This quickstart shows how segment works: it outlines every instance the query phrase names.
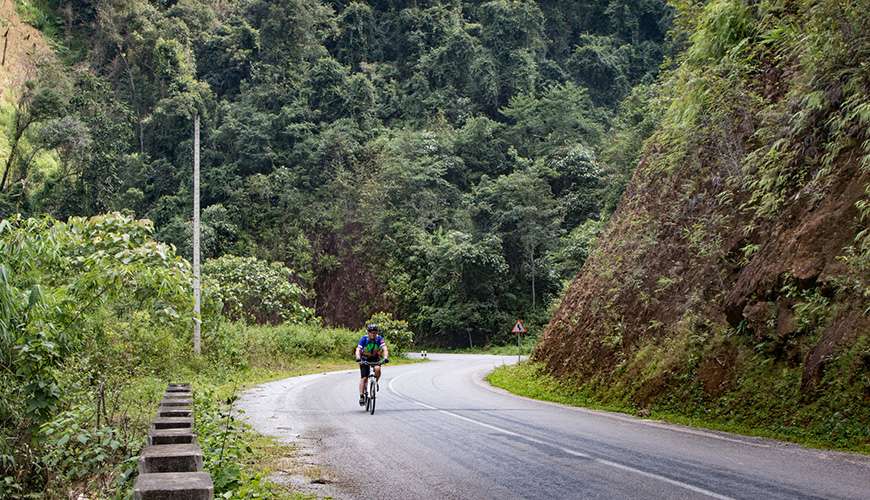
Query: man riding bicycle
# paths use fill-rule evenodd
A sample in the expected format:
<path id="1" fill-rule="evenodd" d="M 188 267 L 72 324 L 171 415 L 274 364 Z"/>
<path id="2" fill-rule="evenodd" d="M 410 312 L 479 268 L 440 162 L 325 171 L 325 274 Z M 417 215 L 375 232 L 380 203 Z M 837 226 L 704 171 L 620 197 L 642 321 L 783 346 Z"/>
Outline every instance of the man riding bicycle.
<path id="1" fill-rule="evenodd" d="M 367 333 L 360 340 L 355 351 L 355 357 L 358 364 L 363 358 L 370 363 L 375 363 L 379 361 L 383 358 L 383 363 L 388 363 L 388 349 L 384 338 L 378 334 L 379 329 L 377 324 L 367 324 L 366 329 Z M 360 370 L 361 378 L 359 384 L 359 402 L 360 406 L 365 406 L 365 399 L 364 395 L 366 379 L 368 378 L 371 366 L 364 364 L 360 364 Z M 374 366 L 375 375 L 379 382 L 381 372 L 381 366 Z"/>

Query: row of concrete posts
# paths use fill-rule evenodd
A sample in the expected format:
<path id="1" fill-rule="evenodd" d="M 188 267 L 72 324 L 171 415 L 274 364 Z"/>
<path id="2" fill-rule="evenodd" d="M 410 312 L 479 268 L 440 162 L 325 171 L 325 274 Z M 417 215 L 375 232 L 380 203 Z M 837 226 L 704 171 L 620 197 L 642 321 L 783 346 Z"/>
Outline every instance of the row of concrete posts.
<path id="1" fill-rule="evenodd" d="M 211 500 L 213 496 L 213 483 L 209 474 L 203 471 L 203 453 L 197 442 L 193 426 L 194 420 L 192 407 L 193 396 L 190 384 L 169 384 L 151 426 L 146 447 L 142 450 L 139 460 L 138 470 L 139 474 L 134 487 L 134 499 L 142 500 Z"/>

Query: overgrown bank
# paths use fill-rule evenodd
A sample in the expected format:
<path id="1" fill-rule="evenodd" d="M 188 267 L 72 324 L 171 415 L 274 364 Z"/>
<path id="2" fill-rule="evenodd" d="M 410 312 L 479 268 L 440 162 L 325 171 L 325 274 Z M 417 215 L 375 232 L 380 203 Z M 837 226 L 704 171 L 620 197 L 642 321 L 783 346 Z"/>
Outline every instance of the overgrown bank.
<path id="1" fill-rule="evenodd" d="M 755 429 L 790 439 L 866 451 L 870 445 L 870 358 L 868 188 L 870 181 L 870 74 L 868 70 L 870 14 L 857 3 L 824 0 L 795 2 L 718 0 L 682 6 L 677 20 L 690 42 L 676 69 L 664 76 L 662 100 L 665 112 L 659 127 L 647 142 L 645 152 L 618 209 L 543 335 L 533 357 L 539 364 L 521 369 L 558 379 L 559 390 L 530 386 L 526 391 L 562 394 L 603 405 L 670 414 L 739 429 Z"/>
<path id="2" fill-rule="evenodd" d="M 864 453 L 870 453 L 866 437 L 867 431 L 863 420 L 855 417 L 860 401 L 826 400 L 813 405 L 802 404 L 799 394 L 794 390 L 795 373 L 773 376 L 761 370 L 749 374 L 731 396 L 708 402 L 694 387 L 663 401 L 646 407 L 639 407 L 627 394 L 625 387 L 613 387 L 596 381 L 592 382 L 574 378 L 555 378 L 542 363 L 532 361 L 498 368 L 486 378 L 490 383 L 518 395 L 575 406 L 625 413 L 674 423 L 742 434 L 790 441 L 813 447 L 839 449 Z M 838 414 L 832 418 L 828 409 L 829 404 L 836 406 Z"/>

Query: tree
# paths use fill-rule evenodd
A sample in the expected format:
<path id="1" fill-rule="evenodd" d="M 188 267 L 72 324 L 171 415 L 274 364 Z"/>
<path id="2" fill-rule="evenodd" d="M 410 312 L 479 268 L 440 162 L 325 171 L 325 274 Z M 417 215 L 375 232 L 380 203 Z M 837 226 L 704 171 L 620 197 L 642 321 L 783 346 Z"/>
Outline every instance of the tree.
<path id="1" fill-rule="evenodd" d="M 44 73 L 40 78 L 27 82 L 13 109 L 12 123 L 10 129 L 6 131 L 9 152 L 3 165 L 2 177 L 0 175 L 0 193 L 7 192 L 9 177 L 17 172 L 19 178 L 26 178 L 31 163 L 38 153 L 53 146 L 53 143 L 62 143 L 65 139 L 50 131 L 35 140 L 35 145 L 25 152 L 24 148 L 25 136 L 46 121 L 63 115 L 69 102 L 68 84 L 65 80 L 49 73 Z"/>
<path id="2" fill-rule="evenodd" d="M 493 231 L 501 236 L 507 260 L 514 275 L 524 274 L 530 281 L 532 311 L 537 307 L 537 293 L 536 280 L 539 270 L 539 263 L 553 247 L 559 236 L 562 219 L 562 208 L 554 198 L 546 181 L 532 170 L 525 169 L 492 180 L 485 176 L 474 192 L 476 212 L 474 218 L 483 232 Z M 547 288 L 551 285 L 549 276 L 544 276 Z"/>
<path id="3" fill-rule="evenodd" d="M 600 140 L 602 133 L 601 127 L 598 122 L 600 118 L 585 89 L 569 82 L 564 84 L 550 86 L 544 90 L 540 96 L 532 94 L 522 94 L 514 97 L 502 111 L 512 122 L 508 132 L 512 142 L 521 154 L 533 157 L 545 156 L 567 144 L 579 142 L 595 146 Z"/>
<path id="4" fill-rule="evenodd" d="M 196 56 L 201 77 L 215 92 L 218 97 L 226 95 L 235 95 L 240 92 L 242 83 L 251 76 L 261 48 L 260 34 L 246 19 L 239 17 L 233 17 L 226 22 L 219 24 L 214 30 L 205 35 L 203 43 L 197 46 Z"/>
<path id="5" fill-rule="evenodd" d="M 493 0 L 484 3 L 476 10 L 481 26 L 481 39 L 484 46 L 490 51 L 500 83 L 500 89 L 498 95 L 498 105 L 504 105 L 516 94 L 533 92 L 537 77 L 537 63 L 545 45 L 543 38 L 543 27 L 544 17 L 536 2 L 525 0 Z"/>
<path id="6" fill-rule="evenodd" d="M 341 12 L 337 20 L 339 28 L 335 41 L 335 50 L 340 60 L 354 68 L 359 68 L 361 63 L 369 61 L 372 57 L 376 44 L 376 24 L 372 8 L 366 2 L 352 1 Z"/>
<path id="7" fill-rule="evenodd" d="M 349 104 L 348 85 L 348 70 L 333 58 L 326 57 L 317 60 L 312 67 L 308 76 L 307 86 L 309 90 L 309 107 L 319 112 L 319 116 L 322 121 L 332 121 L 346 115 Z"/>
<path id="8" fill-rule="evenodd" d="M 558 149 L 542 160 L 536 163 L 536 169 L 549 183 L 553 194 L 564 208 L 564 225 L 569 229 L 579 225 L 588 220 L 597 218 L 601 209 L 602 191 L 606 188 L 601 167 L 594 152 L 588 147 L 578 144 L 571 144 Z"/>
<path id="9" fill-rule="evenodd" d="M 326 39 L 335 33 L 336 27 L 332 9 L 317 0 L 293 0 L 278 2 L 267 0 L 254 0 L 244 5 L 243 10 L 246 19 L 260 33 L 260 61 L 268 65 L 280 68 L 296 64 L 301 61 L 315 61 L 328 55 L 327 50 L 323 44 Z"/>
<path id="10" fill-rule="evenodd" d="M 347 88 L 347 113 L 359 123 L 364 124 L 368 124 L 375 116 L 377 112 L 376 91 L 370 80 L 362 74 L 356 73 L 348 79 Z"/>
<path id="11" fill-rule="evenodd" d="M 276 324 L 286 322 L 304 323 L 314 319 L 314 311 L 300 304 L 305 295 L 304 290 L 294 282 L 294 272 L 280 263 L 270 263 L 251 257 L 241 257 L 227 255 L 206 261 L 203 271 L 208 280 L 207 286 L 211 286 L 213 295 L 222 302 L 224 315 L 229 319 L 261 324 L 266 323 Z"/>
<path id="12" fill-rule="evenodd" d="M 586 88 L 596 105 L 613 106 L 626 95 L 630 88 L 628 73 L 632 62 L 629 58 L 630 45 L 619 46 L 613 37 L 603 36 L 583 35 L 567 62 L 567 67 L 576 82 Z"/>
<path id="13" fill-rule="evenodd" d="M 476 240 L 472 235 L 459 231 L 448 231 L 438 230 L 422 242 L 422 254 L 425 258 L 425 272 L 414 281 L 420 290 L 421 303 L 417 304 L 414 315 L 429 335 L 430 340 L 440 344 L 457 345 L 466 341 L 470 347 L 487 343 L 506 315 L 501 310 L 498 298 L 503 289 L 508 267 L 501 252 L 501 241 L 496 235 L 488 235 Z"/>

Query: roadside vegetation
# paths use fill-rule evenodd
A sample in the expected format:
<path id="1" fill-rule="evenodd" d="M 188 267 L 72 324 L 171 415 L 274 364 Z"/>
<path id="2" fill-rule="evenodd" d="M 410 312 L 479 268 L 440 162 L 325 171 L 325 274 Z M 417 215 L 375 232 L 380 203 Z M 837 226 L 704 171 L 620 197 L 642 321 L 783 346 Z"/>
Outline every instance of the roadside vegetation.
<path id="1" fill-rule="evenodd" d="M 700 382 L 686 382 L 684 390 L 663 401 L 647 406 L 640 406 L 628 397 L 624 387 L 610 386 L 597 380 L 584 380 L 573 378 L 555 378 L 541 362 L 529 361 L 516 365 L 507 365 L 496 368 L 486 379 L 492 384 L 521 396 L 586 408 L 618 412 L 672 423 L 789 441 L 812 447 L 835 449 L 870 454 L 866 427 L 862 419 L 865 404 L 860 400 L 841 399 L 841 394 L 822 399 L 811 405 L 806 405 L 798 391 L 800 372 L 772 374 L 761 368 L 745 378 L 734 392 L 712 401 L 705 397 Z M 830 376 L 832 380 L 846 376 L 836 369 Z M 682 373 L 683 378 L 692 378 L 692 373 Z"/>
<path id="2" fill-rule="evenodd" d="M 438 349 L 432 351 L 436 352 L 447 352 L 459 354 L 481 354 L 504 355 L 517 355 L 518 351 L 522 356 L 528 356 L 532 353 L 537 342 L 537 337 L 527 335 L 522 337 L 519 346 L 515 343 L 507 343 L 503 345 L 489 345 L 469 348 L 465 347 L 456 348 L 444 350 Z"/>
<path id="3" fill-rule="evenodd" d="M 26 219 L 15 216 L 0 222 L 0 363 L 4 375 L 0 380 L 0 496 L 6 498 L 43 492 L 51 499 L 82 495 L 121 496 L 132 487 L 138 454 L 166 383 L 182 380 L 194 383 L 198 435 L 219 495 L 235 498 L 252 498 L 281 491 L 258 470 L 258 451 L 250 447 L 251 435 L 229 410 L 238 390 L 254 383 L 287 376 L 352 367 L 351 356 L 362 331 L 324 327 L 308 308 L 299 305 L 295 287 L 277 288 L 269 301 L 238 308 L 233 299 L 261 292 L 260 286 L 273 278 L 280 267 L 259 262 L 246 268 L 245 276 L 215 272 L 204 288 L 203 355 L 192 357 L 191 266 L 168 245 L 154 241 L 152 224 L 117 213 L 87 219 L 74 217 L 63 223 L 48 217 Z M 382 313 L 374 319 L 381 321 L 393 355 L 399 357 L 414 339 L 406 324 Z M 239 310 L 247 321 L 234 317 Z"/>

